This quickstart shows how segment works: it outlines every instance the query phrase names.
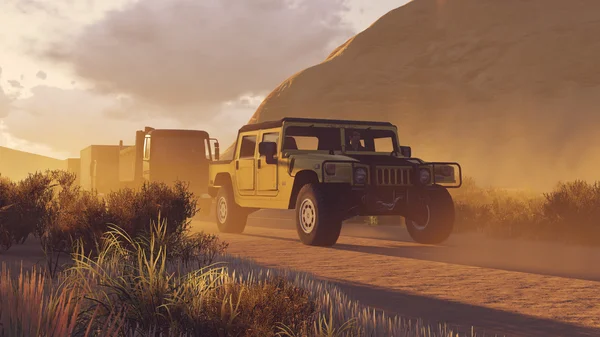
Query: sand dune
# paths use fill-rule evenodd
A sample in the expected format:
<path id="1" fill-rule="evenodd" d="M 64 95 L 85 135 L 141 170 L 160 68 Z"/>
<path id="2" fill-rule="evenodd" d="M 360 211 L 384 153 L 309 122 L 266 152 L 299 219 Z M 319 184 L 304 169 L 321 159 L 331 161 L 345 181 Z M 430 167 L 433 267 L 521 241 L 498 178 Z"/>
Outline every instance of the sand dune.
<path id="1" fill-rule="evenodd" d="M 272 91 L 259 107 L 250 122 L 278 119 L 284 116 L 302 116 L 389 120 L 399 125 L 401 141 L 413 146 L 415 155 L 428 159 L 457 160 L 464 164 L 466 173 L 485 183 L 508 187 L 550 188 L 558 180 L 597 179 L 595 166 L 600 153 L 600 134 L 595 132 L 595 126 L 600 120 L 596 107 L 600 102 L 600 39 L 600 2 L 593 0 L 503 0 L 415 0 L 402 7 L 390 11 L 367 29 L 340 46 L 323 62 L 293 75 Z"/>

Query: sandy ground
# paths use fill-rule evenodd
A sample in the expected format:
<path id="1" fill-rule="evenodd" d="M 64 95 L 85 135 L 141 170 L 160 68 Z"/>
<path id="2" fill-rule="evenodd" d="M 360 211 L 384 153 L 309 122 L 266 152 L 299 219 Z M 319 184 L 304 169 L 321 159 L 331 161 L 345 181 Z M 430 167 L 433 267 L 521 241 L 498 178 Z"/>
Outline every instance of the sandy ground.
<path id="1" fill-rule="evenodd" d="M 486 239 L 476 235 L 456 235 L 443 246 L 426 246 L 412 243 L 404 228 L 395 226 L 377 227 L 355 224 L 346 224 L 337 245 L 331 248 L 308 247 L 300 244 L 291 217 L 264 213 L 253 214 L 244 235 L 219 234 L 222 239 L 230 243 L 229 252 L 251 258 L 264 265 L 272 267 L 287 267 L 314 273 L 319 277 L 336 282 L 353 298 L 373 307 L 409 317 L 422 317 L 432 321 L 445 321 L 461 327 L 475 325 L 480 332 L 504 334 L 508 336 L 600 336 L 600 254 L 600 249 L 570 247 L 548 244 Z M 196 222 L 193 229 L 216 232 L 216 226 L 209 222 Z"/>
<path id="2" fill-rule="evenodd" d="M 477 331 L 488 335 L 496 333 L 508 336 L 600 336 L 600 249 L 596 249 L 527 242 L 493 240 L 474 235 L 455 235 L 443 246 L 430 246 L 414 244 L 403 227 L 387 226 L 371 227 L 359 224 L 345 224 L 338 244 L 331 248 L 307 247 L 298 241 L 290 211 L 272 213 L 261 211 L 253 214 L 243 235 L 219 234 L 220 238 L 230 243 L 228 252 L 251 258 L 268 267 L 286 267 L 314 273 L 317 277 L 335 282 L 352 298 L 372 307 L 411 318 L 421 317 L 431 322 L 443 321 L 462 330 L 474 325 Z M 45 263 L 37 241 L 30 239 L 23 245 L 17 245 L 0 255 L 0 262 L 6 262 L 15 266 L 22 261 L 25 267 Z M 197 220 L 193 225 L 193 231 L 217 232 L 215 223 Z"/>

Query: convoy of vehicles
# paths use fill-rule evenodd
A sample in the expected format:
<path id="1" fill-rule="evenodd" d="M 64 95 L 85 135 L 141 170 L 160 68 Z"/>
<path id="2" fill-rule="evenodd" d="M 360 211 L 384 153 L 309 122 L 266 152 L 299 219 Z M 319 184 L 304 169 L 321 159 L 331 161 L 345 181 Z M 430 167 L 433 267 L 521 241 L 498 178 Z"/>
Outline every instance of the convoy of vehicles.
<path id="1" fill-rule="evenodd" d="M 81 151 L 79 179 L 82 187 L 103 193 L 124 187 L 139 187 L 145 181 L 158 181 L 170 184 L 178 180 L 187 182 L 192 192 L 199 197 L 200 214 L 207 216 L 213 209 L 219 231 L 229 233 L 240 233 L 244 231 L 248 216 L 259 209 L 295 209 L 295 219 L 298 236 L 305 245 L 330 246 L 337 242 L 343 221 L 356 216 L 393 215 L 404 217 L 408 232 L 416 242 L 427 244 L 441 243 L 449 237 L 454 227 L 454 204 L 448 189 L 462 186 L 462 173 L 459 163 L 429 162 L 412 157 L 410 147 L 400 145 L 396 126 L 386 122 L 297 118 L 284 118 L 279 120 L 246 125 L 239 129 L 231 160 L 220 160 L 218 140 L 211 148 L 211 139 L 206 131 L 194 130 L 166 130 L 147 127 L 136 132 L 135 145 L 93 145 Z"/>
<path id="2" fill-rule="evenodd" d="M 295 209 L 296 227 L 300 240 L 306 245 L 333 246 L 339 237 L 343 220 L 356 216 L 383 215 L 398 215 L 406 218 L 406 227 L 412 238 L 419 243 L 436 244 L 445 241 L 453 230 L 455 215 L 453 200 L 447 189 L 460 187 L 462 183 L 461 167 L 458 163 L 428 162 L 412 157 L 410 147 L 400 145 L 395 125 L 384 122 L 295 118 L 284 118 L 279 120 L 246 125 L 239 130 L 232 160 L 212 160 L 209 165 L 208 193 L 214 200 L 216 221 L 220 232 L 239 233 L 244 231 L 248 215 L 259 209 Z"/>
<path id="3" fill-rule="evenodd" d="M 117 145 L 92 145 L 82 150 L 78 165 L 78 176 L 82 188 L 89 190 L 96 190 L 100 195 L 124 187 L 140 187 L 145 181 L 152 182 L 164 182 L 170 185 L 177 180 L 188 182 L 191 191 L 199 195 L 206 192 L 208 183 L 208 165 L 211 157 L 209 153 L 211 140 L 207 132 L 198 130 L 155 129 L 150 127 L 136 131 L 135 144 L 132 146 L 125 146 L 122 141 Z M 215 147 L 218 151 L 218 142 Z"/>

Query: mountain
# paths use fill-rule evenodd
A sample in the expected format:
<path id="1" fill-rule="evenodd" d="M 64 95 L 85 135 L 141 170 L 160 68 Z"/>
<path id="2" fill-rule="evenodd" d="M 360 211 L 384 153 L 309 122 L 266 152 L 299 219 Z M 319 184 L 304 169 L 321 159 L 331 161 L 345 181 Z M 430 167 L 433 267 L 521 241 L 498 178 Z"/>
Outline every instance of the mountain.
<path id="1" fill-rule="evenodd" d="M 483 183 L 507 187 L 551 188 L 557 180 L 596 179 L 598 175 L 596 165 L 600 156 L 600 133 L 595 131 L 600 122 L 600 38 L 600 0 L 415 0 L 390 12 L 334 50 L 323 62 L 292 75 L 270 93 L 256 111 L 250 123 L 292 116 L 388 120 L 398 125 L 401 142 L 412 146 L 414 154 L 427 160 L 459 161 L 463 166 L 464 173 Z"/>

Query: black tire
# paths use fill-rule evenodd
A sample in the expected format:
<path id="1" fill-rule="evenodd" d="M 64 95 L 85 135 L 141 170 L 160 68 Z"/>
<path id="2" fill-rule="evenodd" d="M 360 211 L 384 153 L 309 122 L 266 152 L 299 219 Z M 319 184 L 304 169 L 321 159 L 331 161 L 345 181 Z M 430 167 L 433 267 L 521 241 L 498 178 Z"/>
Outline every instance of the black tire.
<path id="1" fill-rule="evenodd" d="M 445 241 L 451 234 L 454 228 L 455 216 L 455 209 L 453 200 L 447 189 L 438 185 L 436 185 L 428 191 L 428 196 L 425 211 L 429 211 L 429 218 L 427 223 L 421 225 L 416 221 L 406 218 L 405 222 L 407 230 L 415 242 L 423 244 L 439 244 Z"/>
<path id="2" fill-rule="evenodd" d="M 215 205 L 215 215 L 218 228 L 221 233 L 242 233 L 244 230 L 247 222 L 248 212 L 237 204 L 235 202 L 232 186 L 229 183 L 220 188 L 217 194 Z"/>
<path id="3" fill-rule="evenodd" d="M 324 186 L 314 183 L 304 185 L 300 190 L 296 202 L 296 227 L 298 235 L 303 244 L 313 246 L 331 246 L 336 243 L 340 235 L 342 224 L 342 217 L 338 214 L 337 210 L 334 206 L 333 195 L 329 196 Z"/>

